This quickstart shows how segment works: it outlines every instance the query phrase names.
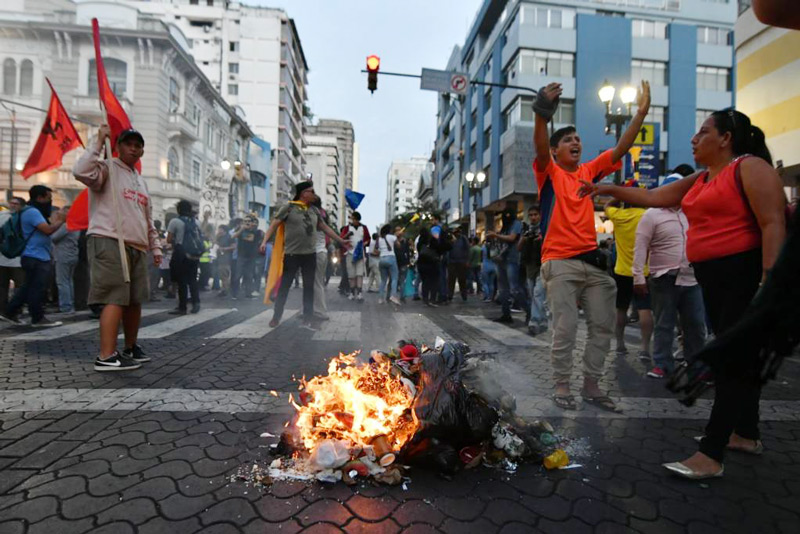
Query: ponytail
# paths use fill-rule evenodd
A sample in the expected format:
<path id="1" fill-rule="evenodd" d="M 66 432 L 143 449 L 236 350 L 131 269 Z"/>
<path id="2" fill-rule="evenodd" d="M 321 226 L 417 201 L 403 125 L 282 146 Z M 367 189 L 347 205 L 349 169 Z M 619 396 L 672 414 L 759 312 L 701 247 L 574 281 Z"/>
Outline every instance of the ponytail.
<path id="1" fill-rule="evenodd" d="M 750 118 L 746 115 L 731 108 L 716 111 L 711 115 L 715 127 L 721 135 L 730 132 L 732 139 L 732 151 L 735 156 L 750 154 L 760 158 L 773 165 L 772 157 L 766 145 L 765 136 L 762 130 L 756 126 L 752 125 Z"/>
<path id="2" fill-rule="evenodd" d="M 768 162 L 773 167 L 773 161 L 765 140 L 765 136 L 762 130 L 758 126 L 750 125 L 750 131 L 749 148 L 748 152 L 753 155 L 758 157 Z"/>

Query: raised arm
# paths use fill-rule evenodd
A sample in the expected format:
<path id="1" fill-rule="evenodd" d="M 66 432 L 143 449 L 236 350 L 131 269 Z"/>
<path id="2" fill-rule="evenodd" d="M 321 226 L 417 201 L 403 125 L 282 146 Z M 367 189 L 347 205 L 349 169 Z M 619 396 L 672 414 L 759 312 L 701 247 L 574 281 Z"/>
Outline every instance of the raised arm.
<path id="1" fill-rule="evenodd" d="M 630 123 L 612 152 L 612 162 L 617 163 L 628 153 L 641 129 L 645 118 L 649 110 L 651 99 L 649 82 L 643 80 L 640 95 L 639 94 L 638 108 Z"/>
<path id="2" fill-rule="evenodd" d="M 105 162 L 100 160 L 100 155 L 103 151 L 105 138 L 109 136 L 110 130 L 107 125 L 103 125 L 99 128 L 95 146 L 88 148 L 76 162 L 73 168 L 73 174 L 77 180 L 85 184 L 93 191 L 101 191 L 108 179 L 108 169 Z"/>
<path id="3" fill-rule="evenodd" d="M 333 229 L 320 218 L 318 221 L 317 229 L 324 232 L 327 236 L 341 245 L 342 247 L 347 248 L 350 243 L 344 239 L 337 234 Z"/>
<path id="4" fill-rule="evenodd" d="M 551 159 L 549 137 L 547 130 L 547 124 L 550 118 L 536 112 L 535 118 L 534 135 L 534 145 L 536 153 L 536 165 L 538 169 L 546 169 Z M 540 90 L 537 99 L 541 100 L 547 105 L 551 107 L 557 105 L 557 100 L 563 92 L 561 84 L 555 83 L 551 83 Z"/>
<path id="5" fill-rule="evenodd" d="M 785 237 L 785 215 L 786 199 L 781 180 L 776 171 L 765 161 L 760 158 L 752 157 L 743 160 L 740 165 L 740 173 L 743 187 L 749 203 L 754 213 L 762 232 L 762 258 L 764 277 L 775 263 Z"/>
<path id="6" fill-rule="evenodd" d="M 582 185 L 579 190 L 579 197 L 589 196 L 611 196 L 623 202 L 643 207 L 674 207 L 679 205 L 685 195 L 694 184 L 701 172 L 697 172 L 685 178 L 661 187 L 653 189 L 645 189 L 634 187 L 626 187 L 603 184 L 595 184 L 582 180 Z"/>

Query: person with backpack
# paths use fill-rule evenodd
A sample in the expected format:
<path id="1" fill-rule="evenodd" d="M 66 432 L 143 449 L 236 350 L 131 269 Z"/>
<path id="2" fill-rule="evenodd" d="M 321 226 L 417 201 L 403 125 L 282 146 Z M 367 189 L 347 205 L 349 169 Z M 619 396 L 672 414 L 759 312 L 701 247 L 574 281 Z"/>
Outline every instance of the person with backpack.
<path id="1" fill-rule="evenodd" d="M 24 284 L 24 274 L 19 257 L 13 258 L 8 258 L 0 253 L 0 314 L 5 313 L 9 300 L 9 295 L 10 283 L 13 279 L 15 290 L 18 289 Z M 9 210 L 0 211 L 0 228 L 11 218 L 13 214 L 21 210 L 26 204 L 25 200 L 19 197 L 13 197 L 9 203 Z"/>
<path id="2" fill-rule="evenodd" d="M 52 208 L 52 189 L 42 185 L 35 185 L 29 190 L 30 199 L 28 205 L 12 215 L 2 228 L 2 243 L 0 251 L 7 258 L 21 257 L 20 264 L 25 273 L 25 282 L 15 293 L 4 314 L 0 315 L 3 320 L 17 325 L 21 324 L 17 317 L 23 305 L 27 303 L 31 317 L 31 327 L 47 327 L 60 326 L 61 322 L 48 320 L 44 315 L 44 300 L 52 269 L 51 242 L 50 236 L 64 223 L 64 213 L 54 214 L 52 223 L 48 222 Z"/>
<path id="3" fill-rule="evenodd" d="M 94 370 L 99 372 L 135 370 L 150 359 L 137 343 L 141 316 L 141 305 L 150 298 L 147 252 L 153 252 L 153 264 L 160 265 L 162 258 L 161 244 L 152 217 L 152 204 L 146 183 L 135 168 L 144 153 L 144 139 L 140 132 L 130 129 L 122 131 L 117 137 L 115 147 L 119 156 L 104 160 L 100 159 L 106 138 L 110 136 L 110 126 L 104 125 L 99 128 L 94 147 L 88 148 L 75 164 L 72 175 L 89 187 L 89 227 L 87 233 L 87 254 L 90 262 L 91 282 L 89 297 L 90 306 L 102 306 L 100 317 L 100 355 L 95 359 Z M 121 354 L 116 348 L 120 321 L 123 327 L 125 348 Z M 123 274 L 122 263 L 123 257 L 127 262 L 130 281 L 126 282 Z M 119 246 L 119 236 L 125 241 L 123 252 Z"/>
<path id="4" fill-rule="evenodd" d="M 167 230 L 167 242 L 174 246 L 170 267 L 172 274 L 178 285 L 178 307 L 171 311 L 170 314 L 177 315 L 187 315 L 187 303 L 188 293 L 191 293 L 192 308 L 190 313 L 197 314 L 200 310 L 200 302 L 198 278 L 198 271 L 199 261 L 205 250 L 205 243 L 198 223 L 193 213 L 192 203 L 187 200 L 180 200 L 175 207 L 179 215 L 170 221 Z"/>

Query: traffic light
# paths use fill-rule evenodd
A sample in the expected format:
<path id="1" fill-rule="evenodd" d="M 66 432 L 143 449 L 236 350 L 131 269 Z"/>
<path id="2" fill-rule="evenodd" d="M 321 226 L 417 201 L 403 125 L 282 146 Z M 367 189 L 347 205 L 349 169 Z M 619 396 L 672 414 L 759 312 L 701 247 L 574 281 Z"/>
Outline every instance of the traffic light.
<path id="1" fill-rule="evenodd" d="M 374 54 L 367 57 L 366 59 L 368 75 L 368 89 L 372 94 L 377 88 L 377 83 L 378 73 L 380 66 L 380 58 Z"/>

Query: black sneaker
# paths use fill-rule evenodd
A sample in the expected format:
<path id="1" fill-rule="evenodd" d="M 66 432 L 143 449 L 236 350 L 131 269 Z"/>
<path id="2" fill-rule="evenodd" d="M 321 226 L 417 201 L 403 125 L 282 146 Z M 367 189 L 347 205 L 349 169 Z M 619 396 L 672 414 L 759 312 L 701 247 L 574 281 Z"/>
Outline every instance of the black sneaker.
<path id="1" fill-rule="evenodd" d="M 4 314 L 0 314 L 0 320 L 7 322 L 11 324 L 19 326 L 23 324 L 16 316 L 11 316 Z"/>
<path id="2" fill-rule="evenodd" d="M 177 308 L 168 312 L 169 314 L 174 315 L 185 315 L 187 314 L 187 310 L 185 309 Z"/>
<path id="3" fill-rule="evenodd" d="M 498 318 L 492 319 L 493 322 L 495 322 L 507 324 L 511 324 L 514 322 L 512 317 L 509 315 L 504 315 Z"/>
<path id="4" fill-rule="evenodd" d="M 94 364 L 94 370 L 99 372 L 114 371 L 127 371 L 141 368 L 141 364 L 134 361 L 116 351 L 112 355 L 105 359 L 97 357 Z"/>
<path id="5" fill-rule="evenodd" d="M 63 325 L 63 322 L 59 321 L 53 321 L 44 317 L 36 322 L 31 322 L 32 327 L 40 328 L 44 328 L 55 327 Z"/>
<path id="6" fill-rule="evenodd" d="M 132 360 L 137 363 L 144 363 L 152 361 L 145 353 L 139 344 L 135 344 L 131 349 L 126 348 L 123 352 L 123 356 L 128 358 Z"/>
<path id="7" fill-rule="evenodd" d="M 195 314 L 199 313 L 200 309 L 200 304 L 194 304 L 191 309 L 191 313 L 194 314 Z"/>

